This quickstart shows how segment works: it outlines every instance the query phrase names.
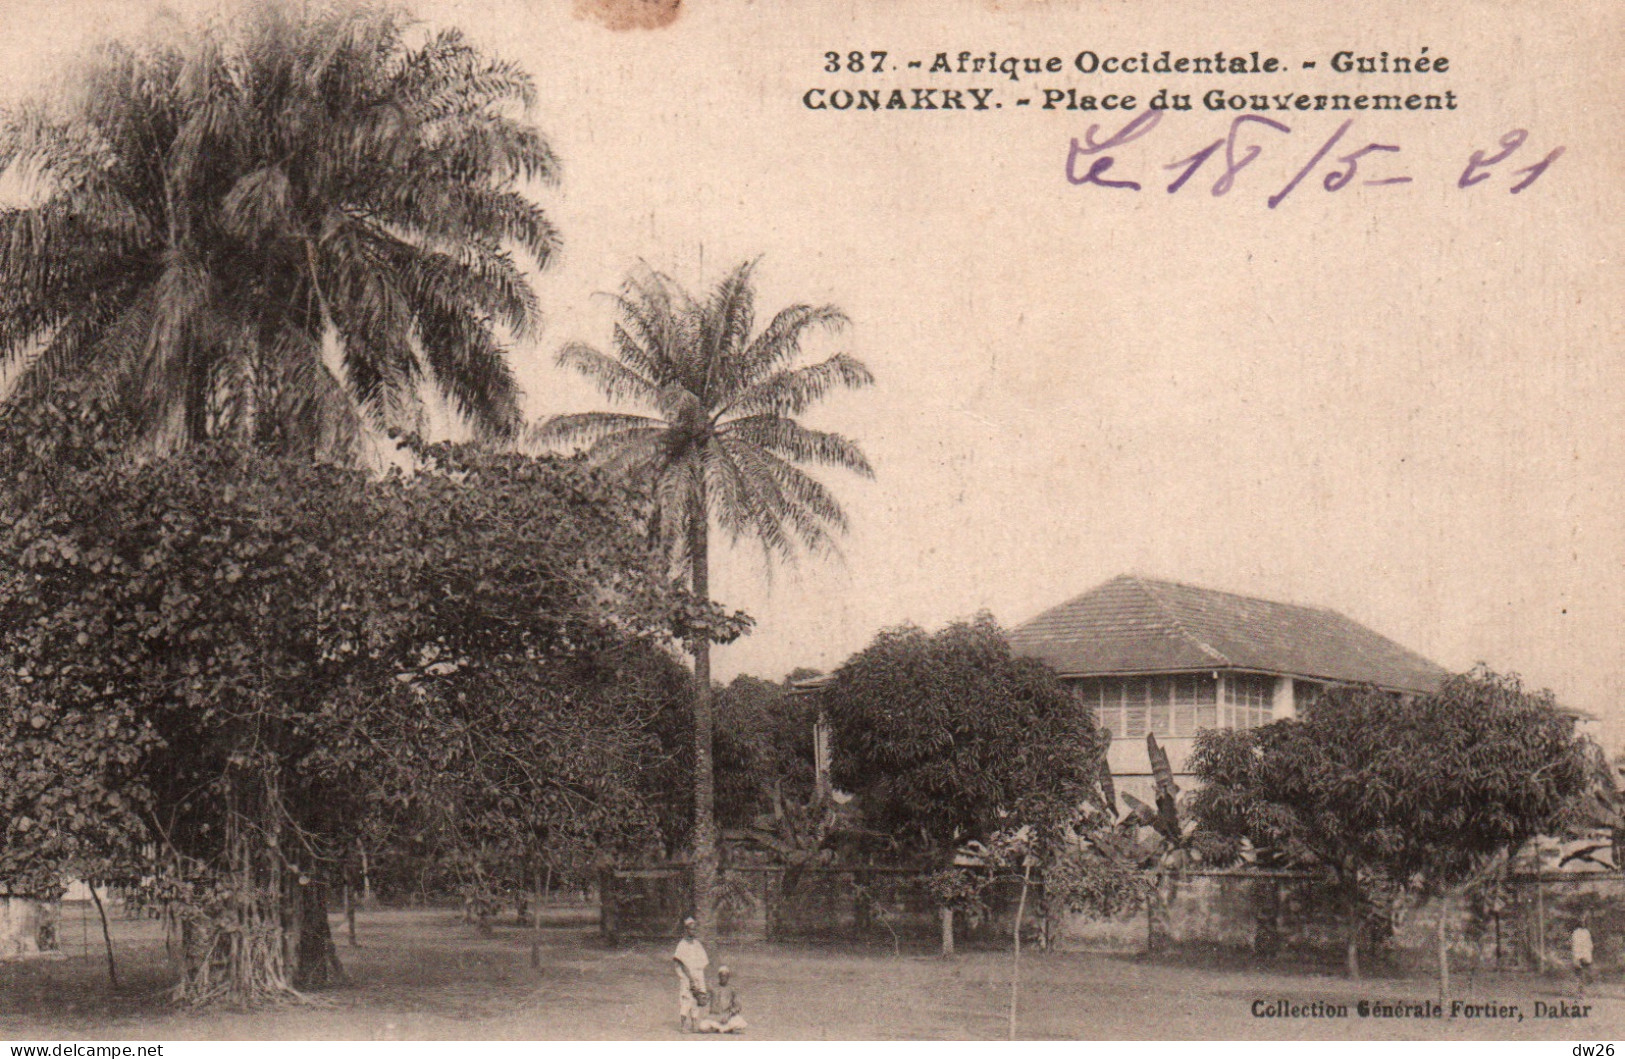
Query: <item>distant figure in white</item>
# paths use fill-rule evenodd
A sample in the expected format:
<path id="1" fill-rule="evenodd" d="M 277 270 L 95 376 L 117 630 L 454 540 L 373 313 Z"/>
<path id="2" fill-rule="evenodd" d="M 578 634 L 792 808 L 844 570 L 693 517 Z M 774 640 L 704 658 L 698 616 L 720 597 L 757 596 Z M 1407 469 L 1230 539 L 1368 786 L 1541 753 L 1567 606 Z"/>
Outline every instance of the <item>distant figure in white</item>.
<path id="1" fill-rule="evenodd" d="M 707 1002 L 705 973 L 710 961 L 703 945 L 695 936 L 697 922 L 692 916 L 683 920 L 684 937 L 677 944 L 673 957 L 678 978 L 678 997 L 680 1029 L 684 1032 L 696 1032 Z"/>
<path id="2" fill-rule="evenodd" d="M 1593 959 L 1593 940 L 1589 927 L 1591 915 L 1587 912 L 1582 914 L 1581 920 L 1571 935 L 1571 950 L 1574 966 L 1578 996 L 1584 997 L 1591 974 Z"/>
<path id="3" fill-rule="evenodd" d="M 700 1031 L 708 1033 L 737 1033 L 749 1027 L 742 1014 L 742 1006 L 735 990 L 730 984 L 730 968 L 721 965 L 717 970 L 717 985 L 711 992 L 708 1014 L 700 1021 Z"/>

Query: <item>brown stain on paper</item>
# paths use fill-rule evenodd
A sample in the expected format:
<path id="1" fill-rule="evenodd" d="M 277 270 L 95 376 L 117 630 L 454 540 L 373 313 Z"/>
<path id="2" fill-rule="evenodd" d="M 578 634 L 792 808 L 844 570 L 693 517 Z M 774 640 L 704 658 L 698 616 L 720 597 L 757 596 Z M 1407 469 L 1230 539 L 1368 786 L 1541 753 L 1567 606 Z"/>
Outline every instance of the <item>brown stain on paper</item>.
<path id="1" fill-rule="evenodd" d="M 670 25 L 681 13 L 683 0 L 575 0 L 573 12 L 576 17 L 593 20 L 612 30 L 657 29 Z"/>

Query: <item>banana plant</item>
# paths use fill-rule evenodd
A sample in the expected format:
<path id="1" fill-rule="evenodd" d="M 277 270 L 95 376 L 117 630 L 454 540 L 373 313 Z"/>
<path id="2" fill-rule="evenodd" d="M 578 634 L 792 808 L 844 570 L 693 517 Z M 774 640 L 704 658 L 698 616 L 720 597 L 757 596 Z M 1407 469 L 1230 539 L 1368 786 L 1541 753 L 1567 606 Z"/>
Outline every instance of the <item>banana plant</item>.
<path id="1" fill-rule="evenodd" d="M 1621 791 L 1615 776 L 1622 771 L 1603 760 L 1597 763 L 1593 785 L 1571 813 L 1565 829 L 1570 835 L 1584 840 L 1582 844 L 1566 851 L 1559 862 L 1559 868 L 1577 860 L 1611 870 L 1625 867 L 1625 791 Z"/>
<path id="2" fill-rule="evenodd" d="M 831 792 L 818 792 L 804 805 L 786 798 L 776 783 L 771 796 L 772 812 L 759 815 L 738 836 L 765 850 L 786 867 L 784 886 L 786 893 L 794 890 L 804 869 L 810 866 L 835 862 L 843 851 L 890 841 L 885 837 L 862 827 L 860 811 L 855 797 L 840 802 Z"/>

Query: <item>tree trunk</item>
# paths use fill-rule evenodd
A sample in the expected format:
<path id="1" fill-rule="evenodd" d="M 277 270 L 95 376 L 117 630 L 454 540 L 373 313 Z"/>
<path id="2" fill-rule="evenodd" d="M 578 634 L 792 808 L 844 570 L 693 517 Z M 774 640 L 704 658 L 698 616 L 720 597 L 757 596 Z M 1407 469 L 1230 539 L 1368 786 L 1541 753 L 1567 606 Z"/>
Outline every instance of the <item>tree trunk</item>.
<path id="1" fill-rule="evenodd" d="M 1017 1036 L 1019 986 L 1020 978 L 1021 932 L 1030 879 L 1030 864 L 1024 862 L 1022 884 L 1013 930 L 1013 954 L 1009 1017 L 1009 1040 L 1015 1040 Z"/>
<path id="2" fill-rule="evenodd" d="M 1358 956 L 1360 930 L 1362 918 L 1358 895 L 1350 894 L 1348 898 L 1346 969 L 1348 977 L 1353 980 L 1359 980 L 1361 976 Z"/>
<path id="3" fill-rule="evenodd" d="M 541 965 L 541 951 L 543 920 L 542 912 L 546 891 L 546 884 L 539 879 L 533 880 L 541 884 L 534 895 L 534 909 L 531 922 L 532 933 L 530 955 L 530 967 L 540 970 Z"/>
<path id="4" fill-rule="evenodd" d="M 245 828 L 241 804 L 228 786 L 227 804 L 238 808 L 228 811 L 225 842 L 230 864 L 231 891 L 223 908 L 209 913 L 186 908 L 182 925 L 182 978 L 175 991 L 176 999 L 195 1005 L 224 1001 L 243 1006 L 292 994 L 284 941 L 282 888 L 289 874 L 281 870 L 280 851 L 265 840 L 276 833 Z M 266 799 L 275 799 L 274 786 L 263 792 Z"/>
<path id="5" fill-rule="evenodd" d="M 327 887 L 325 883 L 313 880 L 297 887 L 296 900 L 299 906 L 296 963 L 292 976 L 295 987 L 302 990 L 320 989 L 346 983 L 346 976 L 338 957 L 331 932 L 327 908 Z"/>
<path id="6" fill-rule="evenodd" d="M 945 906 L 939 906 L 939 919 L 941 931 L 941 956 L 951 958 L 954 954 L 954 928 L 953 924 L 954 916 L 952 908 Z"/>
<path id="7" fill-rule="evenodd" d="M 1449 964 L 1447 938 L 1446 907 L 1442 894 L 1436 932 L 1436 941 L 1439 972 L 1439 998 L 1443 1000 L 1448 996 L 1450 988 L 1449 977 Z"/>
<path id="8" fill-rule="evenodd" d="M 304 894 L 296 870 L 292 876 L 293 892 L 289 893 L 284 890 L 274 890 L 283 900 L 283 917 L 281 923 L 281 935 L 284 962 L 290 981 L 299 989 L 301 958 L 301 949 L 305 927 Z"/>
<path id="9" fill-rule="evenodd" d="M 187 443 L 200 444 L 208 439 L 209 432 L 209 386 L 206 372 L 200 364 L 201 354 L 189 353 L 186 357 L 186 401 L 183 413 L 183 422 Z"/>
<path id="10" fill-rule="evenodd" d="M 360 859 L 362 886 L 362 893 L 361 900 L 363 908 L 371 910 L 374 902 L 370 876 L 370 863 L 369 856 L 365 848 L 358 843 Z"/>
<path id="11" fill-rule="evenodd" d="M 87 884 L 98 912 L 105 945 L 110 987 L 117 991 L 118 984 L 114 954 L 107 917 L 103 903 L 98 893 L 94 882 L 90 880 Z"/>
<path id="12" fill-rule="evenodd" d="M 1546 939 L 1544 889 L 1540 873 L 1540 865 L 1537 859 L 1535 876 L 1536 904 L 1535 960 L 1538 973 L 1544 974 L 1546 970 Z"/>
<path id="13" fill-rule="evenodd" d="M 692 640 L 695 685 L 693 707 L 694 735 L 694 769 L 693 898 L 700 936 L 714 938 L 716 924 L 715 895 L 718 859 L 714 803 L 713 747 L 714 722 L 711 686 L 710 639 L 702 634 Z M 689 540 L 692 593 L 701 601 L 709 602 L 708 515 L 704 484 L 703 478 L 696 485 L 697 496 L 695 510 L 690 513 Z"/>

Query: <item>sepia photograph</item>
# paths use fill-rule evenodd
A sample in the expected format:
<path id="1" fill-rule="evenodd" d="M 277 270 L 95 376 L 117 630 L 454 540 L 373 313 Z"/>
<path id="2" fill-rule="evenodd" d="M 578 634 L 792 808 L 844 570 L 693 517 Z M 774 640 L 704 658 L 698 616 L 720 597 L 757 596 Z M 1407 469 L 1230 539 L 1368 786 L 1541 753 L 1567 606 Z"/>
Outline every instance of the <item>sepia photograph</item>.
<path id="1" fill-rule="evenodd" d="M 0 1043 L 13 1056 L 182 1056 L 247 1042 L 642 1041 L 1540 1042 L 1605 1057 L 1625 1031 L 1625 166 L 1625 40 L 1618 3 L 1139 0 L 87 0 L 0 0 Z"/>

